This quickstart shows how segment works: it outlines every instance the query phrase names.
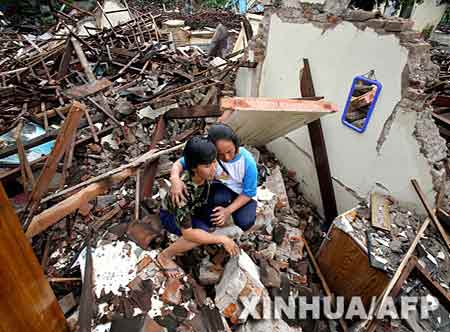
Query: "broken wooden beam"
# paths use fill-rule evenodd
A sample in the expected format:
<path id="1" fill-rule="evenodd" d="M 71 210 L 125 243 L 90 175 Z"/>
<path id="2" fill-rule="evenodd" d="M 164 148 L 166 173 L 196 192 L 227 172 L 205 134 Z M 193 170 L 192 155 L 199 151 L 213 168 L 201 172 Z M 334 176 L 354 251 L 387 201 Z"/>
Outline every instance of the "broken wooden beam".
<path id="1" fill-rule="evenodd" d="M 384 292 L 382 296 L 376 304 L 375 315 L 372 316 L 372 318 L 365 320 L 361 323 L 356 331 L 373 331 L 376 329 L 377 321 L 375 318 L 379 310 L 384 307 L 387 300 L 391 293 L 394 289 L 398 281 L 402 276 L 404 271 L 407 267 L 408 263 L 425 231 L 431 222 L 431 218 L 426 218 L 422 224 L 415 237 L 410 247 L 407 252 L 404 256 L 396 272 L 390 281 Z"/>
<path id="2" fill-rule="evenodd" d="M 157 170 L 159 159 L 155 159 L 152 163 L 146 166 L 143 173 L 143 185 L 141 186 L 142 190 L 140 194 L 140 198 L 148 198 L 152 196 L 152 191 L 153 185 Z M 157 124 L 152 134 L 152 138 L 150 146 L 150 149 L 154 149 L 157 145 L 159 141 L 160 141 L 164 138 L 166 131 L 166 121 L 163 115 L 158 118 Z"/>
<path id="3" fill-rule="evenodd" d="M 333 221 L 338 216 L 335 194 L 331 176 L 327 150 L 320 119 L 319 117 L 315 120 L 308 124 L 308 129 L 318 178 L 324 213 L 327 227 L 329 228 Z M 316 96 L 310 67 L 308 59 L 303 59 L 304 67 L 301 72 L 300 83 L 300 90 L 302 97 L 311 98 Z"/>
<path id="4" fill-rule="evenodd" d="M 42 171 L 34 187 L 27 205 L 27 213 L 24 225 L 25 230 L 28 225 L 29 221 L 37 208 L 43 195 L 47 192 L 49 184 L 55 173 L 59 162 L 67 149 L 67 145 L 69 144 L 76 133 L 81 117 L 84 113 L 85 106 L 74 100 L 70 109 L 68 117 L 64 122 L 61 128 L 51 153 L 47 158 Z"/>
<path id="5" fill-rule="evenodd" d="M 93 289 L 94 287 L 94 271 L 92 253 L 91 243 L 92 231 L 90 229 L 86 242 L 87 242 L 86 251 L 86 259 L 84 269 L 84 276 L 82 285 L 82 289 L 80 301 L 79 317 L 78 324 L 80 332 L 92 332 L 92 319 L 94 314 L 95 300 Z"/>
<path id="6" fill-rule="evenodd" d="M 185 144 L 184 143 L 175 146 L 171 148 L 159 151 L 155 150 L 152 150 L 144 154 L 137 158 L 133 161 L 125 165 L 119 167 L 112 170 L 71 187 L 64 190 L 51 195 L 43 199 L 42 202 L 43 203 L 61 196 L 74 192 L 76 190 L 110 177 L 127 169 L 132 168 L 136 168 L 151 162 L 157 159 L 162 155 L 169 154 L 173 152 L 183 148 Z"/>
<path id="7" fill-rule="evenodd" d="M 106 79 L 99 80 L 95 80 L 86 84 L 72 87 L 68 89 L 63 92 L 66 97 L 79 99 L 94 95 L 105 90 L 111 86 L 112 86 L 112 82 Z"/>
<path id="8" fill-rule="evenodd" d="M 429 216 L 438 230 L 448 249 L 450 249 L 450 240 L 445 230 L 433 211 L 427 201 L 425 195 L 416 179 L 412 179 L 411 182 L 413 184 L 414 188 L 420 199 Z"/>
<path id="9" fill-rule="evenodd" d="M 206 105 L 202 106 L 195 106 L 179 108 L 175 108 L 170 110 L 163 115 L 167 120 L 182 119 L 200 118 L 215 117 L 220 117 L 223 113 L 218 105 Z"/>
<path id="10" fill-rule="evenodd" d="M 134 173 L 132 169 L 126 169 L 121 172 L 113 175 L 109 178 L 99 182 L 93 183 L 62 201 L 41 213 L 33 218 L 26 232 L 27 238 L 31 238 L 36 235 L 42 232 L 76 210 L 86 208 L 89 202 L 96 198 L 98 196 L 108 191 L 113 184 L 118 183 L 133 175 Z"/>

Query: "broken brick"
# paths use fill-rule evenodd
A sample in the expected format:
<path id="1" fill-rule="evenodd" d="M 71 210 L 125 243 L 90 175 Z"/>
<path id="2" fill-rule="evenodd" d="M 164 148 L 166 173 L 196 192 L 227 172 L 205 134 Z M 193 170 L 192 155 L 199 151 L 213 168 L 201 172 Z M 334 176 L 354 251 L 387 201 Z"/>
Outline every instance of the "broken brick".
<path id="1" fill-rule="evenodd" d="M 165 287 L 164 292 L 161 298 L 164 303 L 168 304 L 177 305 L 181 303 L 182 301 L 182 295 L 181 290 L 182 292 L 183 285 L 179 279 L 173 278 L 169 278 L 171 279 L 168 279 Z"/>

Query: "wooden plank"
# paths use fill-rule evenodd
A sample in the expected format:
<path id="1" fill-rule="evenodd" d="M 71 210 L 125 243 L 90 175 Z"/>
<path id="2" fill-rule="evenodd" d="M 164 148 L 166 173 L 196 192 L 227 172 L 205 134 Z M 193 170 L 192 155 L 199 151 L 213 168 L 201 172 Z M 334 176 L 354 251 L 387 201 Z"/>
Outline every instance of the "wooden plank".
<path id="1" fill-rule="evenodd" d="M 237 105 L 235 111 L 225 111 L 219 121 L 227 124 L 233 128 L 243 143 L 257 146 L 264 145 L 277 138 L 282 137 L 294 130 L 315 121 L 324 115 L 333 113 L 335 111 L 324 109 L 320 111 L 315 111 L 313 105 L 317 106 L 316 110 L 321 107 L 317 103 L 329 106 L 331 104 L 321 101 L 290 100 L 286 99 L 287 104 L 272 102 L 269 101 L 265 106 L 263 102 L 259 102 L 260 107 L 256 104 L 248 108 Z M 233 104 L 223 102 L 225 106 L 233 106 Z M 297 107 L 296 101 L 301 103 L 302 107 Z M 310 104 L 311 110 L 305 105 Z M 283 108 L 276 108 L 281 105 Z M 300 108 L 304 111 L 299 110 Z"/>
<path id="2" fill-rule="evenodd" d="M 412 272 L 416 267 L 417 261 L 418 263 L 418 259 L 416 256 L 412 256 L 409 260 L 393 288 L 390 295 L 393 299 L 394 298 L 398 296 L 404 284 L 409 277 Z"/>
<path id="3" fill-rule="evenodd" d="M 164 116 L 167 120 L 180 119 L 202 118 L 213 117 L 220 117 L 223 113 L 218 105 L 207 105 L 201 106 L 195 105 L 197 106 L 178 108 L 172 109 L 165 113 Z"/>
<path id="4" fill-rule="evenodd" d="M 330 114 L 338 111 L 337 105 L 321 100 L 317 101 L 308 99 L 306 100 L 298 98 L 294 99 L 278 99 L 272 98 L 250 97 L 223 97 L 220 101 L 220 109 L 240 111 L 248 111 L 271 112 L 275 111 L 294 112 L 317 113 Z M 306 96 L 310 98 L 315 96 Z"/>
<path id="5" fill-rule="evenodd" d="M 338 216 L 336 201 L 329 163 L 326 145 L 320 120 L 319 118 L 308 124 L 308 129 L 314 157 L 317 175 L 318 175 L 319 184 L 324 213 L 327 226 L 329 228 L 333 221 Z M 304 66 L 301 72 L 300 83 L 300 88 L 302 97 L 311 98 L 316 96 L 309 63 L 308 59 L 304 59 Z"/>
<path id="6" fill-rule="evenodd" d="M 17 332 L 68 332 L 67 325 L 56 298 L 51 289 L 29 242 L 24 235 L 18 219 L 2 185 L 0 185 L 0 276 L 1 280 L 0 287 L 0 331 Z"/>
<path id="7" fill-rule="evenodd" d="M 56 76 L 56 80 L 60 80 L 68 74 L 70 62 L 74 49 L 73 45 L 70 39 L 68 39 L 65 48 L 59 67 L 59 70 Z"/>
<path id="8" fill-rule="evenodd" d="M 91 230 L 89 232 L 87 240 L 86 255 L 86 259 L 84 269 L 84 277 L 82 285 L 82 289 L 80 301 L 79 317 L 78 324 L 80 332 L 92 332 L 92 320 L 94 312 L 95 301 L 93 289 L 94 287 L 93 262 L 91 244 Z"/>
<path id="9" fill-rule="evenodd" d="M 431 219 L 438 230 L 448 249 L 450 249 L 450 240 L 445 230 L 438 219 L 428 203 L 426 199 L 425 195 L 420 187 L 419 183 L 416 179 L 412 179 L 411 181 L 421 201 L 427 212 L 430 219 Z"/>
<path id="10" fill-rule="evenodd" d="M 92 119 L 87 108 L 86 108 L 84 113 L 89 125 L 91 133 L 95 143 L 97 143 L 100 141 L 98 137 L 96 132 L 96 128 L 93 123 Z"/>
<path id="11" fill-rule="evenodd" d="M 389 278 L 385 273 L 370 266 L 366 252 L 358 245 L 352 237 L 333 225 L 328 235 L 321 247 L 317 256 L 318 263 L 332 292 L 337 296 L 343 296 L 347 306 L 353 296 L 360 296 L 365 307 L 369 308 L 372 297 L 381 295 L 389 282 Z"/>
<path id="12" fill-rule="evenodd" d="M 137 221 L 141 218 L 139 218 L 140 214 L 140 205 L 141 201 L 140 194 L 141 196 L 142 176 L 142 171 L 141 169 L 137 169 L 136 174 L 136 182 L 135 201 L 135 211 L 134 220 Z"/>
<path id="13" fill-rule="evenodd" d="M 76 38 L 72 37 L 71 40 L 72 43 L 75 51 L 86 74 L 89 82 L 94 82 L 96 78 L 91 69 L 88 61 L 83 51 L 80 43 Z"/>
<path id="14" fill-rule="evenodd" d="M 374 227 L 391 232 L 391 221 L 389 211 L 389 202 L 383 195 L 373 192 L 372 192 L 370 197 L 371 207 L 371 225 Z"/>
<path id="15" fill-rule="evenodd" d="M 68 143 L 66 150 L 64 154 L 64 159 L 63 168 L 61 174 L 61 178 L 59 188 L 61 191 L 64 187 L 67 175 L 72 163 L 72 159 L 75 146 L 75 138 L 76 140 L 75 134 L 70 140 Z"/>
<path id="16" fill-rule="evenodd" d="M 64 122 L 61 128 L 52 151 L 46 160 L 44 167 L 30 196 L 27 208 L 29 208 L 29 212 L 24 224 L 25 230 L 28 224 L 28 223 L 40 202 L 40 200 L 47 191 L 50 182 L 56 172 L 58 164 L 67 148 L 67 146 L 76 132 L 82 115 L 83 115 L 85 106 L 78 102 L 74 101 L 72 105 L 67 118 Z"/>
<path id="17" fill-rule="evenodd" d="M 317 274 L 318 275 L 322 285 L 327 296 L 331 298 L 331 303 L 334 308 L 332 309 L 335 309 L 336 303 L 335 297 L 331 290 L 330 289 L 326 280 L 312 252 L 306 239 L 303 236 L 303 240 L 310 260 Z M 345 332 L 349 331 L 346 323 L 344 319 L 340 317 L 339 322 L 340 326 L 341 325 L 343 331 Z"/>
<path id="18" fill-rule="evenodd" d="M 142 193 L 140 193 L 140 198 L 148 198 L 152 196 L 152 190 L 154 181 L 156 174 L 159 161 L 159 158 L 152 162 L 152 163 L 145 167 L 143 174 L 143 178 Z M 163 139 L 166 133 L 166 121 L 163 115 L 158 118 L 157 124 L 152 134 L 152 138 L 150 146 L 150 150 L 154 149 L 157 145 L 157 143 Z"/>
<path id="19" fill-rule="evenodd" d="M 83 85 L 71 87 L 63 92 L 67 97 L 72 98 L 82 98 L 96 94 L 108 88 L 112 85 L 112 82 L 106 79 L 102 79 L 100 80 L 96 80 L 92 82 Z"/>
<path id="20" fill-rule="evenodd" d="M 437 114 L 436 112 L 432 112 L 432 117 L 440 122 L 444 123 L 442 124 L 449 127 L 450 129 L 450 119 L 441 114 Z"/>

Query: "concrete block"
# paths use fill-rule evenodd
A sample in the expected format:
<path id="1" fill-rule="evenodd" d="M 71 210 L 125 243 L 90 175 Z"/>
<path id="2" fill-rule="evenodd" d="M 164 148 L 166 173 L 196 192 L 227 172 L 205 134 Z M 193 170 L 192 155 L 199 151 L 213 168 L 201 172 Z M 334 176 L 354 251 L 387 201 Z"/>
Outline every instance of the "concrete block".
<path id="1" fill-rule="evenodd" d="M 216 292 L 215 303 L 217 307 L 224 316 L 228 318 L 234 323 L 242 323 L 239 318 L 243 308 L 242 302 L 249 302 L 256 303 L 250 300 L 257 296 L 258 302 L 267 291 L 260 280 L 260 274 L 259 269 L 251 259 L 245 252 L 241 252 L 240 256 L 232 257 L 225 267 L 225 271 L 219 284 L 215 288 Z"/>

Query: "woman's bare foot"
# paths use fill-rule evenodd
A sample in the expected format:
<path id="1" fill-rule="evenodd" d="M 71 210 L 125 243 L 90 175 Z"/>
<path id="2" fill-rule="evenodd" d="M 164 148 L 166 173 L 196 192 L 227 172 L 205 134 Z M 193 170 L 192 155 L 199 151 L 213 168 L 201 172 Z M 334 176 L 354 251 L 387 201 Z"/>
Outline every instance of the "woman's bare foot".
<path id="1" fill-rule="evenodd" d="M 170 257 L 166 256 L 164 252 L 162 252 L 162 253 L 158 255 L 157 260 L 164 274 L 169 278 L 174 278 L 178 279 L 184 276 L 184 272 Z"/>

